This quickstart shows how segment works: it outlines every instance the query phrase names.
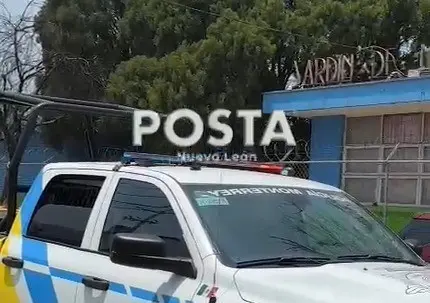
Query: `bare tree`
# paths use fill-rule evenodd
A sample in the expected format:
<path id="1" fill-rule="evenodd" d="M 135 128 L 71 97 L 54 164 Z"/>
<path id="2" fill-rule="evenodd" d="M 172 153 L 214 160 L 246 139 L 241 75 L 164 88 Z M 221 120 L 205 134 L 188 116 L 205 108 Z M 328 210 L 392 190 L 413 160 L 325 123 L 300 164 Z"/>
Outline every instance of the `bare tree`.
<path id="1" fill-rule="evenodd" d="M 37 92 L 36 81 L 36 77 L 43 74 L 44 68 L 44 63 L 42 59 L 41 48 L 37 41 L 34 26 L 34 19 L 36 11 L 39 5 L 36 1 L 30 0 L 23 11 L 19 16 L 13 16 L 8 10 L 3 3 L 0 3 L 0 77 L 1 75 L 0 89 L 24 93 L 32 93 Z M 8 160 L 12 156 L 15 150 L 22 128 L 25 123 L 23 115 L 27 108 L 21 106 L 17 106 L 2 104 L 0 107 L 0 138 L 3 142 L 6 148 Z M 5 201 L 5 196 L 8 180 L 5 178 L 1 201 Z"/>
<path id="2" fill-rule="evenodd" d="M 7 9 L 4 4 L 0 3 L 0 70 L 2 78 L 2 88 L 5 90 L 12 90 L 21 92 L 34 90 L 34 80 L 36 75 L 40 74 L 43 70 L 43 65 L 41 53 L 41 48 L 37 41 L 34 29 L 34 20 L 36 8 L 39 6 L 35 0 L 30 0 L 24 9 L 20 16 L 14 17 Z"/>
<path id="3" fill-rule="evenodd" d="M 31 93 L 38 94 L 54 73 L 59 70 L 64 71 L 78 72 L 95 86 L 94 91 L 103 91 L 107 82 L 107 74 L 99 65 L 97 55 L 90 58 L 82 58 L 66 52 L 51 52 L 43 50 L 37 38 L 35 18 L 38 10 L 42 7 L 36 0 L 29 0 L 23 12 L 18 16 L 13 16 L 0 1 L 0 90 L 7 90 L 22 93 Z M 8 160 L 14 154 L 22 129 L 26 122 L 23 114 L 28 109 L 24 106 L 16 106 L 0 104 L 0 139 L 6 147 Z M 38 126 L 52 124 L 65 116 L 57 117 L 41 117 Z M 6 190 L 9 181 L 5 178 L 2 194 L 0 198 L 0 206 L 6 198 Z"/>

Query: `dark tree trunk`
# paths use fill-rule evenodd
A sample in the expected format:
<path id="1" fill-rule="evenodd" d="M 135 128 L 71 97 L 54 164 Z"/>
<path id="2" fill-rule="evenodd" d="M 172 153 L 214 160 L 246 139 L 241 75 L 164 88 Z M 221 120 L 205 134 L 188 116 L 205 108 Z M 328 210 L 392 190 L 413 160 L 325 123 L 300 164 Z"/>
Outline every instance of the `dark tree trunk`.
<path id="1" fill-rule="evenodd" d="M 3 187 L 1 197 L 1 204 L 2 206 L 6 206 L 7 202 L 7 196 L 8 180 L 8 175 L 6 172 L 3 183 Z"/>
<path id="2" fill-rule="evenodd" d="M 4 141 L 6 145 L 8 154 L 8 158 L 9 162 L 11 160 L 16 148 L 17 144 L 17 136 L 11 129 L 6 126 L 4 132 L 4 137 L 5 137 Z M 6 170 L 6 175 L 5 175 L 3 183 L 3 187 L 1 197 L 1 205 L 5 206 L 7 203 L 7 193 L 9 184 L 8 175 L 8 170 Z M 15 128 L 14 124 L 11 128 Z M 17 123 L 16 121 L 13 123 Z M 18 131 L 21 129 L 17 129 Z"/>

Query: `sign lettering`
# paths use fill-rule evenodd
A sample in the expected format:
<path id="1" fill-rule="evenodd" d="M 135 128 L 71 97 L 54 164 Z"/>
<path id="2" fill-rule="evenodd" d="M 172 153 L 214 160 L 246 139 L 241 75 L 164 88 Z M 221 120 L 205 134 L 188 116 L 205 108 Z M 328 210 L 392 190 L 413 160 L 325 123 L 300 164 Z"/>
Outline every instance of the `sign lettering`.
<path id="1" fill-rule="evenodd" d="M 337 84 L 351 82 L 359 82 L 372 80 L 389 77 L 392 72 L 400 72 L 396 64 L 396 59 L 393 54 L 387 50 L 377 47 L 369 47 L 352 54 L 339 54 L 324 58 L 316 58 L 311 60 L 307 60 L 302 73 L 300 71 L 298 62 L 294 61 L 294 66 L 296 77 L 299 83 L 298 87 L 321 86 L 332 84 Z"/>

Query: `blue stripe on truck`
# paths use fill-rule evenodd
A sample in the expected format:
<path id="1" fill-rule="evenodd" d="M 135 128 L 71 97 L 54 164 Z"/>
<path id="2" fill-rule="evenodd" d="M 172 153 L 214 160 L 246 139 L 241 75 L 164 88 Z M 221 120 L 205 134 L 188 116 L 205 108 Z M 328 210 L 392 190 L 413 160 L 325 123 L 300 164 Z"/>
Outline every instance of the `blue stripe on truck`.
<path id="1" fill-rule="evenodd" d="M 51 277 L 51 276 L 38 272 L 32 270 L 24 269 L 25 278 L 31 298 L 33 303 L 56 303 L 58 302 Z"/>
<path id="2" fill-rule="evenodd" d="M 25 238 L 23 236 L 22 241 L 22 250 L 23 260 L 28 261 L 42 265 L 47 266 L 49 265 L 48 258 L 47 247 L 46 243 L 39 241 L 34 240 Z"/>
<path id="3" fill-rule="evenodd" d="M 81 283 L 83 275 L 78 273 L 64 270 L 49 266 L 47 251 L 47 244 L 43 242 L 22 237 L 23 245 L 24 274 L 30 294 L 34 302 L 37 303 L 58 302 L 52 298 L 55 294 L 52 278 L 58 278 L 75 283 Z M 159 302 L 157 293 L 141 288 L 131 287 L 131 296 L 139 299 L 146 300 L 150 302 Z M 25 262 L 29 262 L 45 266 L 49 269 L 50 275 L 38 272 L 25 268 Z M 109 292 L 110 291 L 118 294 L 127 295 L 126 285 L 114 282 L 110 282 Z M 161 296 L 166 302 L 173 303 L 179 303 L 181 302 L 180 298 L 162 294 Z M 184 301 L 187 303 L 194 303 L 191 301 Z"/>
<path id="4" fill-rule="evenodd" d="M 22 234 L 26 234 L 33 213 L 43 190 L 43 175 L 41 171 L 35 179 L 32 184 L 23 202 L 22 203 L 20 211 Z"/>
<path id="5" fill-rule="evenodd" d="M 29 292 L 33 302 L 36 303 L 42 303 L 48 302 L 57 303 L 53 282 L 51 276 L 46 274 L 24 268 L 24 275 Z M 24 261 L 24 267 L 26 262 L 31 262 L 48 267 L 49 266 L 47 251 L 47 244 L 43 242 L 30 239 L 22 238 L 22 257 Z"/>
<path id="6" fill-rule="evenodd" d="M 47 243 L 22 237 L 22 257 L 24 261 L 30 262 L 45 266 L 49 269 L 50 275 L 27 269 L 24 262 L 24 275 L 33 303 L 57 303 L 58 299 L 54 287 L 52 278 L 54 277 L 77 283 L 81 283 L 83 276 L 78 273 L 67 271 L 61 269 L 50 267 L 48 258 Z M 35 179 L 21 206 L 20 212 L 21 226 L 22 235 L 26 235 L 31 218 L 43 190 L 43 181 L 42 172 L 40 172 Z M 133 287 L 131 287 L 131 296 L 137 298 L 154 302 L 159 302 L 157 294 L 149 290 Z M 112 282 L 110 284 L 109 291 L 127 296 L 126 286 L 123 284 Z M 180 303 L 182 299 L 163 294 L 161 296 L 166 302 L 173 303 Z M 189 300 L 185 300 L 186 303 L 194 303 Z"/>

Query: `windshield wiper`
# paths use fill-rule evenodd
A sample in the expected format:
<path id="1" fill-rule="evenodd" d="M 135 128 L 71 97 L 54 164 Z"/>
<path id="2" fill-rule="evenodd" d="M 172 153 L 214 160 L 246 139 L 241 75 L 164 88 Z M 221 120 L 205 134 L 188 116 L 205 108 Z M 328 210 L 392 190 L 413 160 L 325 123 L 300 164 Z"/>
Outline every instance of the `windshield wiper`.
<path id="1" fill-rule="evenodd" d="M 286 257 L 268 258 L 237 262 L 237 268 L 243 268 L 263 266 L 267 265 L 282 266 L 292 266 L 296 267 L 305 266 L 320 266 L 328 264 L 341 263 L 347 263 L 355 261 L 366 261 L 370 260 L 375 261 L 410 264 L 420 266 L 425 266 L 425 264 L 418 262 L 410 260 L 384 255 L 358 254 L 352 255 L 342 255 L 335 258 L 321 257 Z"/>
<path id="2" fill-rule="evenodd" d="M 337 256 L 335 260 L 355 261 L 359 261 L 363 260 L 364 261 L 368 260 L 386 262 L 399 263 L 403 263 L 415 265 L 420 266 L 424 266 L 424 264 L 420 262 L 418 262 L 411 260 L 395 257 L 384 255 L 361 254 L 354 254 L 352 255 L 345 255 Z"/>
<path id="3" fill-rule="evenodd" d="M 244 268 L 251 267 L 268 265 L 287 266 L 314 266 L 323 265 L 329 263 L 332 259 L 325 257 L 279 257 L 275 258 L 258 259 L 246 261 L 242 261 L 237 263 L 237 268 Z"/>

